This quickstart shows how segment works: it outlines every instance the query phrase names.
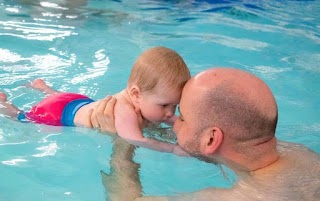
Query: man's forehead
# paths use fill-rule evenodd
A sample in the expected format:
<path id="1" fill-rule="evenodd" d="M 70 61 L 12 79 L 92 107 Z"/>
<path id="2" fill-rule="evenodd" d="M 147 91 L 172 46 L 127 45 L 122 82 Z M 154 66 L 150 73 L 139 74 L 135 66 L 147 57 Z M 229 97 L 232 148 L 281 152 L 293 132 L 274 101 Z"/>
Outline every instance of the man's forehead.
<path id="1" fill-rule="evenodd" d="M 196 89 L 194 89 L 194 87 L 190 85 L 186 85 L 184 89 L 183 90 L 182 95 L 181 97 L 179 106 L 180 114 L 185 114 L 192 109 L 193 105 L 194 104 L 196 103 L 198 98 L 196 97 L 199 95 Z"/>

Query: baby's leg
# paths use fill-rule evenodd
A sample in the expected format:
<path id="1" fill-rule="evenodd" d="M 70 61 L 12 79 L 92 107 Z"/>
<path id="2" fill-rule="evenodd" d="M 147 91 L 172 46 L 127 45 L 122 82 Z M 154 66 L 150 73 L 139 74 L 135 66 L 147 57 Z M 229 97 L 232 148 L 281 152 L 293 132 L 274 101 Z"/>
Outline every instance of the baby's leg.
<path id="1" fill-rule="evenodd" d="M 31 86 L 32 88 L 40 91 L 44 93 L 49 94 L 59 93 L 60 92 L 55 90 L 49 86 L 41 79 L 35 79 L 31 84 Z"/>
<path id="2" fill-rule="evenodd" d="M 20 110 L 15 106 L 11 103 L 7 101 L 7 97 L 5 93 L 1 92 L 0 93 L 0 114 L 3 114 L 8 117 L 12 118 L 16 118 L 19 113 L 23 111 Z"/>

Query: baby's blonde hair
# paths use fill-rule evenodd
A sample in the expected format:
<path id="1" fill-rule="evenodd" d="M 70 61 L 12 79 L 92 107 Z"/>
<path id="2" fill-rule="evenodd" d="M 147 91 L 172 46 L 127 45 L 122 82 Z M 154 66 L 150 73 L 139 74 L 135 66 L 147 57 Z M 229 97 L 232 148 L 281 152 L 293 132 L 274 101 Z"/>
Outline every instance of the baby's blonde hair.
<path id="1" fill-rule="evenodd" d="M 128 83 L 128 86 L 137 85 L 142 92 L 145 91 L 151 92 L 160 81 L 168 87 L 173 89 L 177 89 L 181 90 L 185 84 L 190 78 L 190 72 L 181 56 L 176 52 L 170 49 L 165 47 L 160 46 L 149 49 L 145 51 L 139 56 L 134 65 L 131 72 Z"/>

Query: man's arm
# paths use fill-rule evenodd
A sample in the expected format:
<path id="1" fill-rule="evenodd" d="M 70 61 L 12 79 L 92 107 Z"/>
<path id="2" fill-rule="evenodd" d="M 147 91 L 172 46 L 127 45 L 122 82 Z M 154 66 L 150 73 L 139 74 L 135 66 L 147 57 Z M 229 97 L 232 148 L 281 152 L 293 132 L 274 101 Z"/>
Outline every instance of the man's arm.
<path id="1" fill-rule="evenodd" d="M 110 165 L 110 174 L 107 174 L 101 171 L 102 179 L 106 192 L 108 196 L 108 200 L 113 201 L 130 201 L 137 200 L 144 201 L 142 200 L 151 201 L 164 201 L 170 199 L 163 197 L 142 197 L 142 187 L 140 182 L 139 173 L 139 169 L 140 165 L 134 162 L 133 158 L 134 154 L 135 147 L 119 137 L 115 137 L 113 147 L 113 152 L 111 156 Z"/>
<path id="2" fill-rule="evenodd" d="M 115 137 L 113 145 L 113 152 L 111 156 L 110 165 L 110 174 L 107 174 L 101 171 L 102 178 L 104 186 L 110 201 L 130 201 L 136 198 L 141 196 L 142 190 L 141 184 L 139 178 L 139 173 L 138 173 L 140 165 L 134 162 L 133 159 L 135 147 L 131 145 L 119 137 Z"/>

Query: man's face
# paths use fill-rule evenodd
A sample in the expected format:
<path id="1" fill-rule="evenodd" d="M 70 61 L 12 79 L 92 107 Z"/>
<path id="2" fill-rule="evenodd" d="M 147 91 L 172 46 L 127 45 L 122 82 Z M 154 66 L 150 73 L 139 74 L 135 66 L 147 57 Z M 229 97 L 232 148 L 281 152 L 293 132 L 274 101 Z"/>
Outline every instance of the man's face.
<path id="1" fill-rule="evenodd" d="M 197 92 L 190 87 L 188 83 L 183 90 L 180 102 L 179 109 L 180 116 L 179 117 L 176 121 L 174 125 L 173 129 L 177 136 L 177 140 L 179 145 L 186 151 L 190 154 L 192 155 L 200 151 L 200 138 L 198 138 L 197 123 L 196 115 L 194 112 L 194 107 L 196 103 L 197 96 Z"/>
<path id="2" fill-rule="evenodd" d="M 195 157 L 206 162 L 210 163 L 217 164 L 217 161 L 215 160 L 213 155 L 205 155 L 204 150 L 205 146 L 200 144 L 203 138 L 204 128 L 201 128 L 200 123 L 202 118 L 197 111 L 198 107 L 197 106 L 201 97 L 201 93 L 200 90 L 188 83 L 183 90 L 180 102 L 179 109 L 180 116 L 176 121 L 174 125 L 173 130 L 176 134 L 178 143 L 186 152 Z"/>

